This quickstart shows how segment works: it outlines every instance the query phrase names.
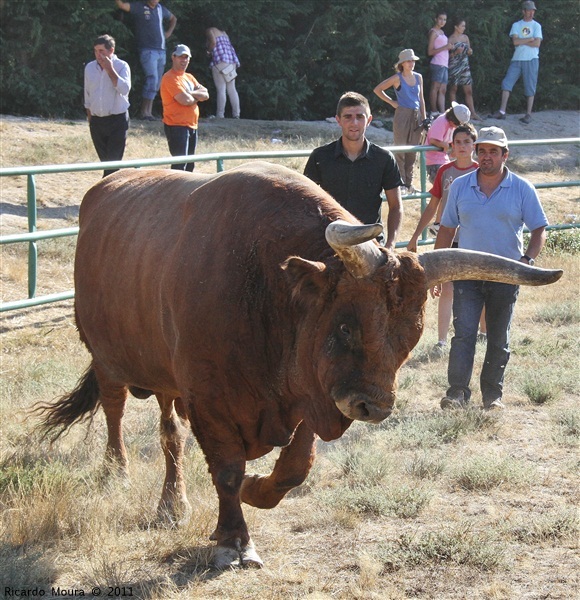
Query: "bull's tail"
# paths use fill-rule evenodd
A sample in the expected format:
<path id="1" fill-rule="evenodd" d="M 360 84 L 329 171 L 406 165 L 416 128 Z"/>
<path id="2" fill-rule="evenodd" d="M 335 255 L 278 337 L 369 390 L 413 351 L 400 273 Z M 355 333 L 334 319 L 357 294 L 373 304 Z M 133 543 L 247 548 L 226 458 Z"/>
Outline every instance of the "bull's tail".
<path id="1" fill-rule="evenodd" d="M 91 365 L 80 379 L 72 392 L 60 398 L 55 403 L 37 403 L 31 412 L 42 416 L 42 420 L 37 429 L 43 439 L 49 438 L 52 442 L 56 440 L 74 424 L 93 418 L 100 405 L 99 396 L 99 388 L 94 369 Z"/>

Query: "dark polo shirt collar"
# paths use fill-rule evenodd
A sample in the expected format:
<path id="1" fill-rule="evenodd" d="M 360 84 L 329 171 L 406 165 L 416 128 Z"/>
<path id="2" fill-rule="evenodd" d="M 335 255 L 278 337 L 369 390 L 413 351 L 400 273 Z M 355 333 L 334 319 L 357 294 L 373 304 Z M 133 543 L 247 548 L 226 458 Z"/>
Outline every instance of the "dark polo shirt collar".
<path id="1" fill-rule="evenodd" d="M 350 161 L 344 150 L 342 142 L 342 137 L 337 140 L 334 153 L 335 159 L 342 155 L 348 160 Z M 358 159 L 366 158 L 370 147 L 370 144 L 367 138 L 365 136 L 363 148 L 360 154 L 355 160 L 360 160 Z"/>

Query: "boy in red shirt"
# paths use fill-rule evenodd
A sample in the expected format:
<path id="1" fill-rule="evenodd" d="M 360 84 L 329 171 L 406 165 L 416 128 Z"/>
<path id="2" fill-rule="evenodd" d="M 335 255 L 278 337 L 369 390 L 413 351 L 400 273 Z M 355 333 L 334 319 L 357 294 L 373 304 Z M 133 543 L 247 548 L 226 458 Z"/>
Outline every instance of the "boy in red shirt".
<path id="1" fill-rule="evenodd" d="M 455 160 L 439 168 L 430 193 L 432 198 L 422 214 L 416 229 L 408 242 L 407 249 L 413 252 L 417 252 L 417 242 L 422 232 L 436 215 L 435 222 L 428 230 L 436 237 L 440 219 L 446 204 L 449 190 L 452 182 L 458 177 L 469 173 L 477 169 L 478 163 L 473 160 L 474 145 L 477 138 L 477 132 L 471 124 L 467 123 L 456 127 L 453 132 L 452 143 L 453 153 Z M 452 315 L 453 287 L 452 282 L 446 282 L 439 288 L 438 323 L 438 340 L 435 349 L 441 355 L 447 343 L 447 337 Z M 479 328 L 483 334 L 486 328 L 483 313 Z M 457 241 L 453 241 L 453 247 L 457 247 Z"/>

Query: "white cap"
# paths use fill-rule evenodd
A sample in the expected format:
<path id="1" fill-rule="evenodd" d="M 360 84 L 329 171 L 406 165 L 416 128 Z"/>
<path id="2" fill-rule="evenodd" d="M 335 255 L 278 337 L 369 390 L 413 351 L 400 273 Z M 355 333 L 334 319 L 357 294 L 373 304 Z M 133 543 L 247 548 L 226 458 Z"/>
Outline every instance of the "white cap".
<path id="1" fill-rule="evenodd" d="M 188 55 L 191 59 L 191 52 L 188 46 L 183 44 L 178 44 L 175 48 L 173 52 L 173 55 L 178 57 L 184 55 Z"/>
<path id="2" fill-rule="evenodd" d="M 453 109 L 453 113 L 460 123 L 468 123 L 471 117 L 471 113 L 468 107 L 463 104 L 459 104 L 454 101 L 451 104 Z"/>

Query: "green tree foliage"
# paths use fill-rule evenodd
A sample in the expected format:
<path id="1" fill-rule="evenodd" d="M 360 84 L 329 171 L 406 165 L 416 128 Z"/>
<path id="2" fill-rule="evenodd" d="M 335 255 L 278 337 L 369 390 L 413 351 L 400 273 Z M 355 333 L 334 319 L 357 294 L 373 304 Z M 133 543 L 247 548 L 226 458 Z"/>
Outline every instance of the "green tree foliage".
<path id="1" fill-rule="evenodd" d="M 471 60 L 476 106 L 497 109 L 501 83 L 514 50 L 508 34 L 512 23 L 521 17 L 520 0 L 467 0 L 442 3 L 437 0 L 229 0 L 164 0 L 164 4 L 178 17 L 178 25 L 167 47 L 186 42 L 192 50 L 191 70 L 209 89 L 213 99 L 201 105 L 202 115 L 214 113 L 213 84 L 205 47 L 205 28 L 212 25 L 227 30 L 242 62 L 237 83 L 245 117 L 268 119 L 311 119 L 332 116 L 340 93 L 350 89 L 368 96 L 376 113 L 392 114 L 390 108 L 372 95 L 373 86 L 392 74 L 397 55 L 402 48 L 413 48 L 421 59 L 416 67 L 428 83 L 427 33 L 440 7 L 448 11 L 448 33 L 452 33 L 452 21 L 457 15 L 465 19 L 474 51 Z M 93 59 L 92 42 L 101 33 L 110 33 L 117 39 L 117 54 L 129 62 L 133 74 L 132 107 L 138 107 L 143 78 L 128 17 L 117 10 L 113 0 L 0 0 L 1 112 L 50 116 L 82 116 L 83 65 Z M 540 53 L 540 74 L 535 108 L 578 109 L 579 91 L 579 42 L 580 4 L 575 0 L 538 0 L 537 20 L 542 24 L 544 37 Z M 522 82 L 518 82 L 507 109 L 514 112 L 524 109 Z"/>
<path id="2" fill-rule="evenodd" d="M 82 101 L 84 64 L 93 59 L 92 42 L 100 33 L 109 32 L 114 36 L 121 28 L 119 22 L 113 19 L 114 12 L 109 2 L 95 2 L 91 0 L 32 0 L 25 2 L 14 0 L 0 0 L 0 58 L 1 62 L 0 107 L 2 113 L 51 116 L 77 115 L 84 112 Z"/>

